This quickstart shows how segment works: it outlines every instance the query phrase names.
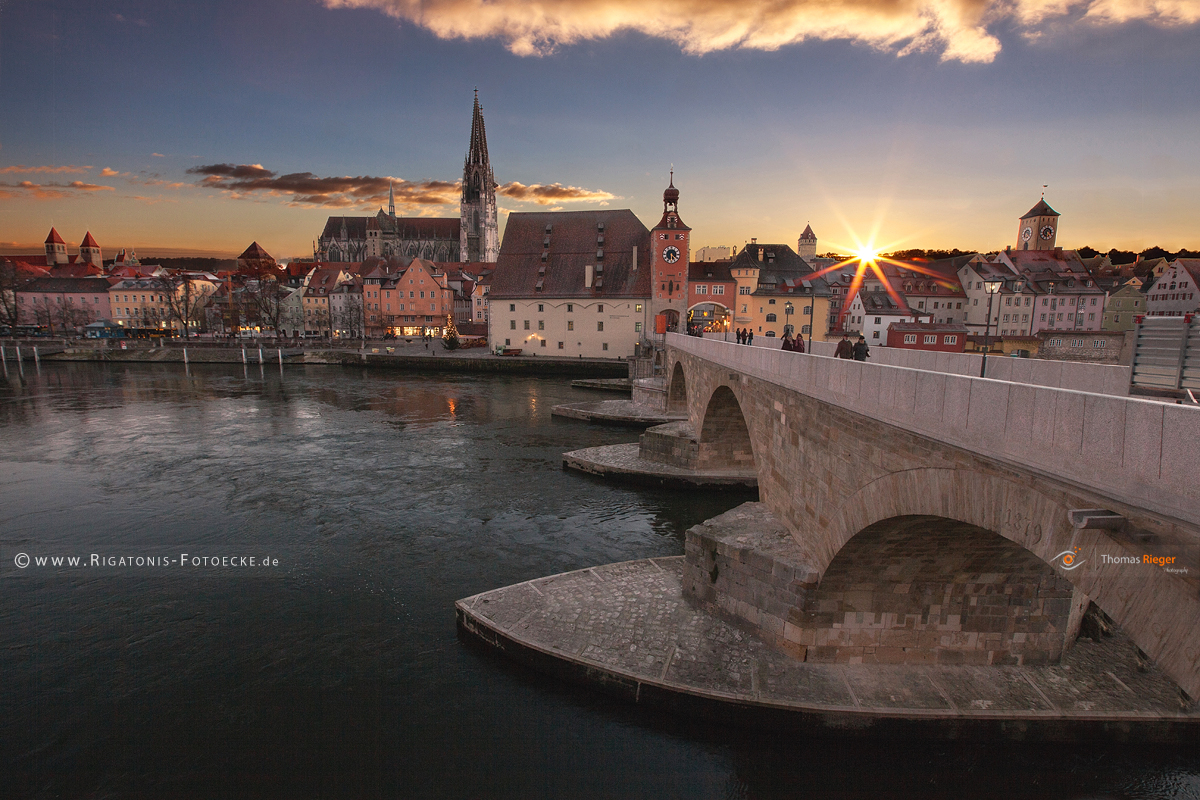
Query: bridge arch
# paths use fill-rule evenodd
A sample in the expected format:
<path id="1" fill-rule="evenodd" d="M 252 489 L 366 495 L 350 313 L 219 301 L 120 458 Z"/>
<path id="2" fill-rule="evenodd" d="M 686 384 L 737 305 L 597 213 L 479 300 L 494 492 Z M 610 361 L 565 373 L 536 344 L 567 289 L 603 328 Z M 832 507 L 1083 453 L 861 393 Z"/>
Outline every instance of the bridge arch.
<path id="1" fill-rule="evenodd" d="M 687 385 L 685 372 L 682 362 L 676 361 L 673 367 L 667 393 L 667 413 L 687 413 L 688 408 Z"/>
<path id="2" fill-rule="evenodd" d="M 728 386 L 720 385 L 715 388 L 706 405 L 700 425 L 697 466 L 702 469 L 725 468 L 754 468 L 755 464 L 752 441 L 741 405 L 733 391 Z"/>
<path id="3" fill-rule="evenodd" d="M 1077 635 L 1089 598 L 1029 550 L 993 532 L 943 517 L 905 516 L 878 521 L 853 536 L 831 561 L 818 585 L 805 596 L 800 624 L 812 631 L 808 660 L 829 662 L 990 664 L 1055 664 Z"/>
<path id="4" fill-rule="evenodd" d="M 837 555 L 855 535 L 884 520 L 908 516 L 939 517 L 968 524 L 995 533 L 1024 548 L 1048 564 L 1053 564 L 1057 555 L 1082 543 L 1090 551 L 1126 552 L 1124 546 L 1101 531 L 1087 531 L 1083 538 L 1073 529 L 1067 517 L 1068 507 L 1051 495 L 1037 490 L 1030 485 L 1000 476 L 964 469 L 921 468 L 891 473 L 869 483 L 844 500 L 821 535 L 809 537 L 807 543 L 823 575 Z M 1200 638 L 1194 628 L 1181 636 L 1171 621 L 1177 610 L 1147 602 L 1148 598 L 1178 596 L 1170 576 L 1158 570 L 1149 571 L 1106 568 L 1083 568 L 1067 571 L 1057 568 L 1053 570 L 1114 619 L 1143 651 L 1156 660 L 1181 684 L 1193 688 L 1200 656 L 1195 649 Z M 1181 673 L 1178 662 L 1189 661 L 1191 674 Z"/>

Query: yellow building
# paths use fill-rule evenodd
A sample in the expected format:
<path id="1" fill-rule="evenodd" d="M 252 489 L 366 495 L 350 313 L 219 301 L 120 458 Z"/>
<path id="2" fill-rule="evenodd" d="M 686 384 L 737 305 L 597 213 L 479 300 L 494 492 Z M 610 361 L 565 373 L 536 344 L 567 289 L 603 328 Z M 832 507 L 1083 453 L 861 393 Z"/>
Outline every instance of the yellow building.
<path id="1" fill-rule="evenodd" d="M 830 311 L 831 292 L 824 278 L 812 278 L 813 270 L 786 244 L 760 244 L 754 239 L 738 255 L 730 266 L 730 272 L 737 285 L 737 294 L 734 303 L 733 325 L 735 330 L 750 329 L 756 338 L 781 338 L 791 325 L 792 335 L 823 340 Z"/>

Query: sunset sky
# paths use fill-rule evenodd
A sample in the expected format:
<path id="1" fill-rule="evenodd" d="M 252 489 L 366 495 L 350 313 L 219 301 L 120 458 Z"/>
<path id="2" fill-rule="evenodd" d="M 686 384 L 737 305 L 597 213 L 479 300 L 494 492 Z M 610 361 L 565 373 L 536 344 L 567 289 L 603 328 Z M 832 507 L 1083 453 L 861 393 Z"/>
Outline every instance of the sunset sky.
<path id="1" fill-rule="evenodd" d="M 693 229 L 693 247 L 794 240 L 810 222 L 822 250 L 850 250 L 872 238 L 881 248 L 934 247 L 993 250 L 1015 242 L 1017 219 L 1042 196 L 1062 215 L 1058 243 L 1064 246 L 1200 248 L 1200 0 L 542 0 L 195 0 L 5 0 L 0 3 L 0 252 L 37 252 L 52 225 L 74 246 L 89 229 L 110 257 L 123 246 L 144 254 L 235 254 L 255 239 L 279 259 L 308 255 L 329 214 L 370 214 L 386 203 L 388 179 L 395 180 L 400 214 L 457 215 L 457 185 L 468 143 L 473 88 L 483 105 L 503 224 L 508 211 L 629 207 L 649 226 L 661 215 L 661 194 L 674 164 L 682 217 Z"/>

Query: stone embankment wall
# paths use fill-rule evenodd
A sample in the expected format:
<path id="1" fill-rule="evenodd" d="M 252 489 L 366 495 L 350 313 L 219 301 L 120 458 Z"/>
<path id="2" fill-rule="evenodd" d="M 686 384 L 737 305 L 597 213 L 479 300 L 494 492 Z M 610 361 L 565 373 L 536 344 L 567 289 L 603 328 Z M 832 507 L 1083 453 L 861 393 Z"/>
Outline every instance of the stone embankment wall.
<path id="1" fill-rule="evenodd" d="M 686 469 L 697 469 L 698 443 L 694 431 L 689 422 L 672 422 L 648 428 L 640 438 L 639 454 L 642 459 Z"/>

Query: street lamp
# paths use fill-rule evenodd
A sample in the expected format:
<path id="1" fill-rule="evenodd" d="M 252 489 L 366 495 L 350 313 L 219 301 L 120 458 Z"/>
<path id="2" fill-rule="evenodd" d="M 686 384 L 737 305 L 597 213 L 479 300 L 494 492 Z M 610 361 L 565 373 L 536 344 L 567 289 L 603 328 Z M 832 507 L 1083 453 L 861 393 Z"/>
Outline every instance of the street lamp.
<path id="1" fill-rule="evenodd" d="M 794 305 L 790 300 L 785 303 L 785 325 L 784 334 L 785 336 L 793 330 L 790 321 L 790 317 L 794 311 Z"/>
<path id="2" fill-rule="evenodd" d="M 985 329 L 985 337 L 984 350 L 981 365 L 981 370 L 980 377 L 985 378 L 987 357 L 990 350 L 990 328 L 992 317 L 992 302 L 994 297 L 1001 289 L 1004 282 L 1000 279 L 991 279 L 984 281 L 984 290 L 988 295 L 988 306 L 987 319 Z"/>

